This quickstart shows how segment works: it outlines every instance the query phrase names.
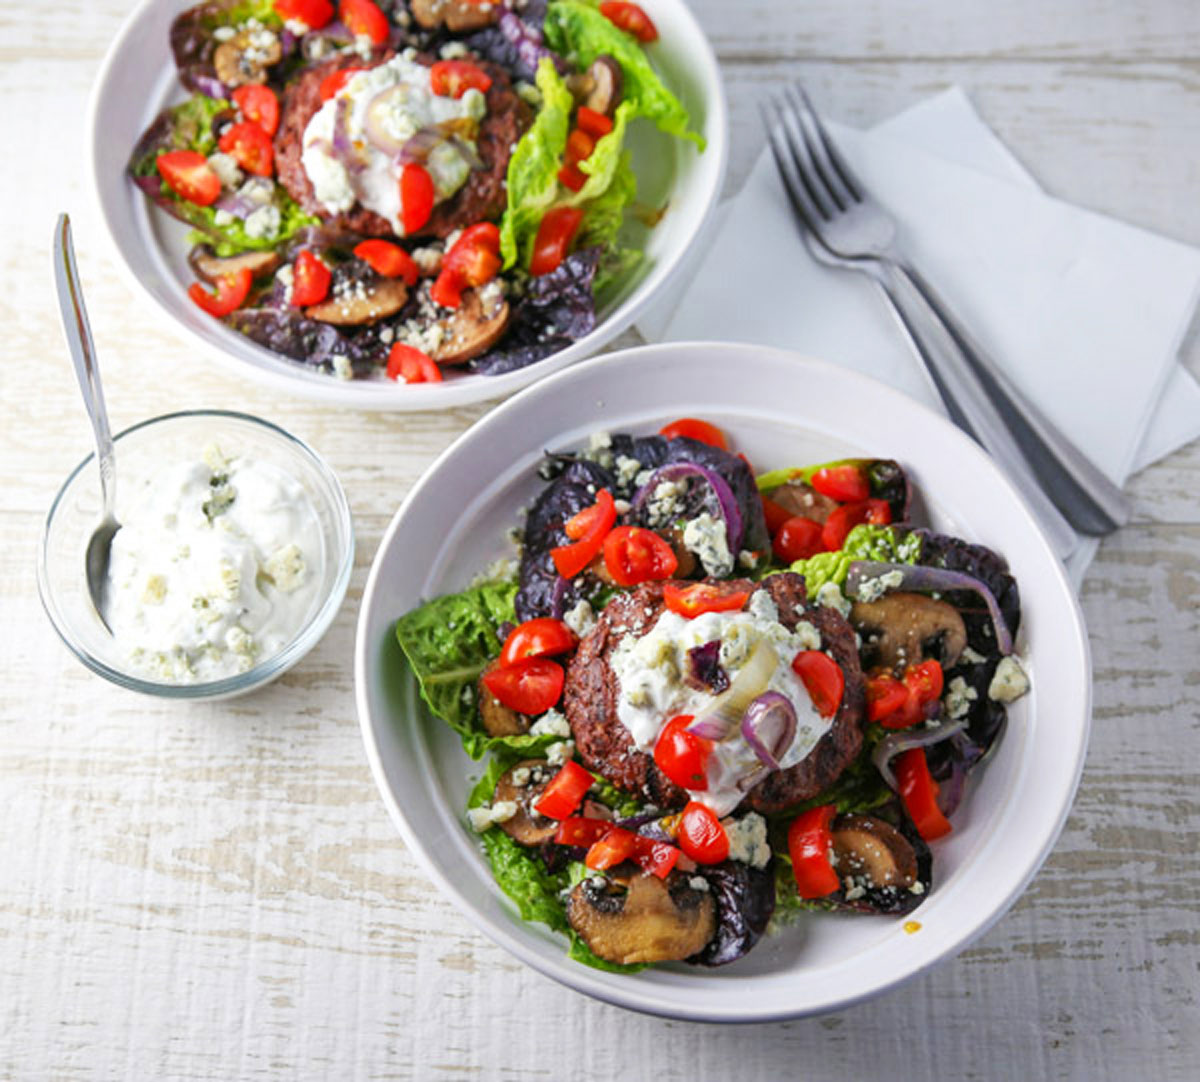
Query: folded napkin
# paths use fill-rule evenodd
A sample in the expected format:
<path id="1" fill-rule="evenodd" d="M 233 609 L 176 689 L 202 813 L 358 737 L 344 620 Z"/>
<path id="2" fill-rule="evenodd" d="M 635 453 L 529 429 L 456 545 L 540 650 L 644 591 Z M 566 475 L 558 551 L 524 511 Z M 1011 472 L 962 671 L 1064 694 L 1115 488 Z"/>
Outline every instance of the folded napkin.
<path id="1" fill-rule="evenodd" d="M 1200 386 L 1176 359 L 1200 291 L 1200 251 L 1047 196 L 978 116 L 962 91 L 955 87 L 866 132 L 829 124 L 852 168 L 899 222 L 901 246 L 1016 384 L 1112 479 L 1122 484 L 1131 473 L 1200 435 Z M 779 346 L 848 366 L 882 380 L 943 412 L 940 400 L 877 290 L 865 276 L 820 266 L 807 253 L 767 148 L 740 193 L 724 210 L 705 255 L 683 286 L 638 325 L 648 340 L 726 340 Z M 1064 562 L 1077 586 L 1095 552 L 1097 542 L 1083 537 Z"/>

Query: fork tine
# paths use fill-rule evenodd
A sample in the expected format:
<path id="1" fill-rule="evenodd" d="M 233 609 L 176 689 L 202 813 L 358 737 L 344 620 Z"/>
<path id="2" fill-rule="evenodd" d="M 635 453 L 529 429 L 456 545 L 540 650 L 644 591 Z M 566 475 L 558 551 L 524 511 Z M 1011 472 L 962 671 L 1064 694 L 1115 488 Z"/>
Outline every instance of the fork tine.
<path id="1" fill-rule="evenodd" d="M 784 132 L 779 103 L 773 99 L 759 103 L 761 114 L 775 161 L 786 191 L 797 215 L 808 230 L 815 232 L 824 216 L 816 203 L 802 176 Z"/>
<path id="2" fill-rule="evenodd" d="M 814 153 L 823 172 L 844 207 L 863 200 L 863 187 L 837 148 L 802 86 L 797 83 L 785 88 L 785 94 L 800 116 L 806 118 L 816 136 Z"/>
<path id="3" fill-rule="evenodd" d="M 827 221 L 839 215 L 842 209 L 830 193 L 828 186 L 816 166 L 809 143 L 800 126 L 798 117 L 791 105 L 777 99 L 773 102 L 778 119 L 775 129 L 781 133 L 782 145 L 793 163 L 795 171 L 818 212 L 818 219 L 815 225 L 819 225 L 822 220 Z"/>

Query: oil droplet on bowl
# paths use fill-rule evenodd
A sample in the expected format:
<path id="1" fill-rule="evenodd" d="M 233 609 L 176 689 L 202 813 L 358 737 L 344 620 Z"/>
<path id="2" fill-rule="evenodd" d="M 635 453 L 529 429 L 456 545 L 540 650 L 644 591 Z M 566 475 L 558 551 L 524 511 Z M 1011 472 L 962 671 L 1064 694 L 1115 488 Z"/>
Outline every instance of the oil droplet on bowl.
<path id="1" fill-rule="evenodd" d="M 913 920 L 905 922 L 903 926 L 904 931 L 908 934 L 914 934 L 920 930 L 921 930 L 922 926 L 920 922 Z"/>

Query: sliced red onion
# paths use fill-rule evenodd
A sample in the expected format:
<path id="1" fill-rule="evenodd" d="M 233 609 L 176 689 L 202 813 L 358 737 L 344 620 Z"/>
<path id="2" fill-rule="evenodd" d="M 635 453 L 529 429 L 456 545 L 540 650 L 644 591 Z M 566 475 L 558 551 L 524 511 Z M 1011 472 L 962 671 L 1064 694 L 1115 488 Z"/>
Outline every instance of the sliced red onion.
<path id="1" fill-rule="evenodd" d="M 746 663 L 726 691 L 713 700 L 706 712 L 688 725 L 688 731 L 717 742 L 723 741 L 739 726 L 749 705 L 765 691 L 778 662 L 778 655 L 769 643 L 762 639 L 755 647 Z"/>
<path id="2" fill-rule="evenodd" d="M 890 766 L 891 760 L 905 751 L 918 747 L 927 747 L 952 737 L 966 727 L 967 719 L 961 718 L 933 728 L 920 727 L 895 732 L 886 737 L 877 744 L 872 753 L 872 760 L 885 781 L 894 791 L 898 791 L 898 783 Z"/>
<path id="3" fill-rule="evenodd" d="M 334 157 L 353 175 L 361 173 L 365 167 L 350 138 L 347 127 L 347 119 L 350 107 L 348 100 L 344 98 L 337 98 L 335 105 L 332 148 Z"/>
<path id="4" fill-rule="evenodd" d="M 223 192 L 219 198 L 212 204 L 214 210 L 223 210 L 237 218 L 244 219 L 251 213 L 265 204 L 251 198 L 236 192 Z"/>
<path id="5" fill-rule="evenodd" d="M 796 734 L 797 718 L 794 706 L 787 697 L 776 691 L 767 691 L 755 699 L 746 710 L 741 723 L 742 735 L 763 764 L 772 772 L 781 769 L 780 760 L 791 745 Z"/>
<path id="6" fill-rule="evenodd" d="M 638 490 L 631 502 L 631 511 L 636 514 L 652 497 L 658 485 L 665 481 L 677 481 L 688 478 L 698 478 L 705 482 L 714 494 L 717 507 L 726 527 L 726 542 L 731 553 L 737 553 L 740 549 L 744 534 L 743 520 L 736 498 L 727 481 L 717 473 L 703 466 L 688 462 L 675 462 L 656 469 L 645 485 Z"/>
<path id="7" fill-rule="evenodd" d="M 1012 636 L 995 596 L 984 582 L 965 573 L 941 568 L 890 562 L 856 561 L 850 563 L 844 590 L 847 596 L 855 597 L 863 582 L 893 572 L 900 572 L 902 579 L 897 588 L 920 592 L 963 590 L 975 592 L 983 599 L 993 624 L 997 647 L 1002 656 L 1011 654 L 1013 649 Z"/>
<path id="8" fill-rule="evenodd" d="M 730 684 L 728 674 L 721 665 L 719 657 L 721 643 L 716 639 L 688 650 L 688 671 L 684 678 L 689 687 L 717 695 L 727 690 Z"/>

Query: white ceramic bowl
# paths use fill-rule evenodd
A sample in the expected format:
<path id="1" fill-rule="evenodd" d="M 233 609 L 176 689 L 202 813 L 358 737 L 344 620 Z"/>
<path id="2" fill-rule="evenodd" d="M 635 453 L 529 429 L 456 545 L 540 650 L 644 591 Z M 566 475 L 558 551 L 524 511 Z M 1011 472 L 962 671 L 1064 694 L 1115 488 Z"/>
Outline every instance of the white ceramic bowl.
<path id="1" fill-rule="evenodd" d="M 950 423 L 892 389 L 844 369 L 767 348 L 722 344 L 672 344 L 621 352 L 572 368 L 532 387 L 485 417 L 445 452 L 403 502 L 380 545 L 366 586 L 358 626 L 355 666 L 358 707 L 363 736 L 378 786 L 406 843 L 436 882 L 485 933 L 528 964 L 578 990 L 624 1007 L 696 1020 L 763 1021 L 837 1009 L 892 987 L 959 951 L 987 928 L 1013 903 L 1048 854 L 1067 815 L 1084 759 L 1090 712 L 1090 676 L 1087 643 L 1079 608 L 1062 570 L 1016 492 L 982 451 Z M 504 550 L 506 531 L 540 487 L 534 470 L 544 450 L 578 447 L 595 430 L 651 432 L 678 416 L 699 416 L 720 424 L 759 470 L 858 454 L 897 458 L 909 469 L 935 527 L 990 546 L 1006 556 L 1020 587 L 1024 610 L 1018 645 L 1032 677 L 1032 693 L 1011 707 L 1007 732 L 954 818 L 954 834 L 935 844 L 934 889 L 912 916 L 921 930 L 906 932 L 906 919 L 817 913 L 761 942 L 744 959 L 716 971 L 671 964 L 630 976 L 597 972 L 566 959 L 565 940 L 540 925 L 523 923 L 495 884 L 463 816 L 469 775 L 478 773 L 451 731 L 424 711 L 391 631 L 395 618 L 428 598 L 460 589 Z"/>
<path id="2" fill-rule="evenodd" d="M 593 353 L 630 326 L 646 310 L 672 277 L 685 268 L 720 194 L 728 155 L 728 120 L 723 84 L 711 47 L 684 0 L 646 0 L 644 5 L 659 27 L 660 40 L 653 48 L 653 61 L 689 111 L 694 127 L 707 138 L 707 149 L 699 155 L 691 143 L 662 135 L 642 120 L 629 133 L 641 201 L 653 207 L 668 204 L 667 213 L 647 237 L 642 267 L 600 313 L 594 332 L 537 364 L 494 378 L 450 371 L 442 383 L 404 386 L 382 378 L 346 381 L 321 374 L 259 346 L 205 314 L 185 294 L 194 276 L 186 266 L 188 227 L 155 208 L 124 173 L 136 140 L 162 108 L 184 98 L 168 49 L 168 31 L 174 17 L 196 0 L 144 0 L 130 16 L 108 52 L 90 102 L 88 158 L 100 216 L 112 242 L 116 262 L 131 288 L 201 355 L 242 376 L 281 390 L 343 407 L 395 410 L 441 409 L 505 395 Z"/>

